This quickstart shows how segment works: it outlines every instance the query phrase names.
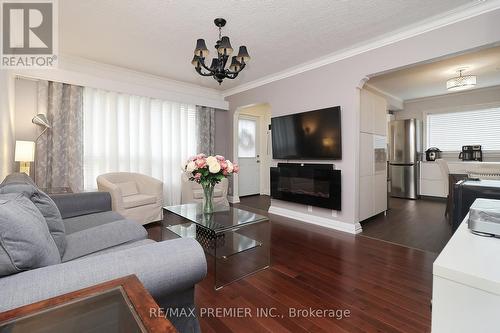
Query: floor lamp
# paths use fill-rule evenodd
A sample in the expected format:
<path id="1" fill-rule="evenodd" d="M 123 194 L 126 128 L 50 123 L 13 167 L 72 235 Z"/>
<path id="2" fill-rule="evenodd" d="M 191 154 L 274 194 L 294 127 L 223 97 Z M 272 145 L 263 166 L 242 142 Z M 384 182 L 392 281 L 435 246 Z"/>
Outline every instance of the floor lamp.
<path id="1" fill-rule="evenodd" d="M 41 132 L 35 140 L 35 146 L 36 148 L 36 144 L 39 139 L 47 130 L 51 128 L 51 126 L 45 114 L 39 113 L 41 114 L 37 114 L 32 120 L 32 123 L 39 126 L 43 128 L 42 132 Z M 36 159 L 35 157 L 34 167 L 35 165 L 34 180 L 36 184 Z"/>

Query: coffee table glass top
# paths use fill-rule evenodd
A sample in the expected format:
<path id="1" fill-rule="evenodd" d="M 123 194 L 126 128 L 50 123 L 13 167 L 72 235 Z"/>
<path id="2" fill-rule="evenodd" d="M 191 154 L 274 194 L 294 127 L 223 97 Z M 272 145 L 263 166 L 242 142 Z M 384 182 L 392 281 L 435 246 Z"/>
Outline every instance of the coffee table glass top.
<path id="1" fill-rule="evenodd" d="M 214 207 L 214 214 L 203 214 L 202 204 L 191 203 L 193 204 L 187 204 L 163 207 L 168 211 L 184 218 L 201 226 L 209 229 L 217 233 L 239 228 L 248 225 L 261 222 L 268 220 L 267 217 L 244 210 L 229 206 L 219 205 Z"/>

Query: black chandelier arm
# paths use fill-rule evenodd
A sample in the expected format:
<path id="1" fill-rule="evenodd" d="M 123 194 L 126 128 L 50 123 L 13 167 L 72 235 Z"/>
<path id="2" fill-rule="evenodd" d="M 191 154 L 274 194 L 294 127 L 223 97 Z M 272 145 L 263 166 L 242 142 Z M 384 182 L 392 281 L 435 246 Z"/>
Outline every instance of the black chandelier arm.
<path id="1" fill-rule="evenodd" d="M 227 71 L 225 77 L 229 79 L 234 79 L 238 76 L 239 72 L 237 72 L 233 74 L 227 73 Z M 234 76 L 231 76 L 232 75 Z"/>
<path id="2" fill-rule="evenodd" d="M 203 57 L 204 58 L 200 58 L 198 62 L 203 68 L 212 73 L 212 75 L 216 72 L 210 68 L 206 66 L 204 62 L 205 58 Z"/>
<path id="3" fill-rule="evenodd" d="M 246 65 L 247 64 L 243 63 L 242 64 L 239 70 L 235 71 L 231 71 L 231 70 L 227 69 L 224 71 L 228 74 L 236 74 L 236 75 L 244 69 Z"/>
<path id="4" fill-rule="evenodd" d="M 210 71 L 209 73 L 203 73 L 201 67 L 197 66 L 196 69 L 197 72 L 202 76 L 213 76 L 214 73 Z"/>

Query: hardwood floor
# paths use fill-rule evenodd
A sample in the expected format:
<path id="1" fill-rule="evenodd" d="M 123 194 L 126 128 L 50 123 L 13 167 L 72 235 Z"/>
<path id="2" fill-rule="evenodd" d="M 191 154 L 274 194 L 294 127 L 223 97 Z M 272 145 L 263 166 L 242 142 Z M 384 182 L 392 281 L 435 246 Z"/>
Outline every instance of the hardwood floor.
<path id="1" fill-rule="evenodd" d="M 339 232 L 317 226 L 270 215 L 271 225 L 271 267 L 225 287 L 217 292 L 213 287 L 213 270 L 210 259 L 208 277 L 196 286 L 196 300 L 198 308 L 249 308 L 251 316 L 240 318 L 225 316 L 200 316 L 200 323 L 203 332 L 396 332 L 430 332 L 430 304 L 432 284 L 432 264 L 437 254 L 393 244 L 367 237 Z M 350 310 L 350 316 L 340 319 L 321 316 L 294 316 L 289 311 L 308 308 L 323 310 Z M 268 198 L 256 197 L 242 198 L 238 206 L 263 214 L 268 213 L 258 208 L 267 209 Z M 148 225 L 149 236 L 154 239 L 161 239 L 161 224 Z M 262 308 L 272 308 L 271 313 L 277 317 L 257 317 L 257 311 Z M 164 219 L 173 218 L 167 214 Z"/>
<path id="2" fill-rule="evenodd" d="M 406 246 L 436 253 L 442 252 L 441 251 L 451 237 L 452 233 L 451 226 L 444 215 L 446 207 L 446 202 L 433 199 L 410 200 L 394 198 L 390 198 L 389 204 L 390 208 L 386 216 L 380 214 L 370 219 L 361 222 L 363 231 L 361 235 L 383 240 Z"/>

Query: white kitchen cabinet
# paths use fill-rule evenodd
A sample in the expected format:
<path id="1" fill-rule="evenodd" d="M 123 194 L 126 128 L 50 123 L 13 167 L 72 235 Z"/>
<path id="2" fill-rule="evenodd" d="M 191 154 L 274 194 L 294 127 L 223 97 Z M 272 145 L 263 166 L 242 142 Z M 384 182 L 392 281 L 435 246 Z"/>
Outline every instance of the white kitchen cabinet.
<path id="1" fill-rule="evenodd" d="M 360 177 L 359 188 L 359 220 L 361 221 L 387 210 L 387 104 L 384 98 L 363 89 L 360 94 L 360 135 L 359 140 L 360 144 L 359 173 Z"/>
<path id="2" fill-rule="evenodd" d="M 448 180 L 443 178 L 439 166 L 436 162 L 420 162 L 420 195 L 426 196 L 439 197 L 446 197 L 446 188 Z"/>

